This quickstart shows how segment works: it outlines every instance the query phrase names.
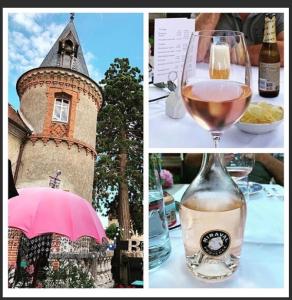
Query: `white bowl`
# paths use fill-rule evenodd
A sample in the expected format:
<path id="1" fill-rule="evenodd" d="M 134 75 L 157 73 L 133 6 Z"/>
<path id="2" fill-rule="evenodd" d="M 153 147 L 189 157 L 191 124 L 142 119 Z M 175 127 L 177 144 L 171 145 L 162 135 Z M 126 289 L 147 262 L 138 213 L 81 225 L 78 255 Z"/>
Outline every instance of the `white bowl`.
<path id="1" fill-rule="evenodd" d="M 260 124 L 246 123 L 240 122 L 236 123 L 236 126 L 241 130 L 248 133 L 255 134 L 262 134 L 267 133 L 274 130 L 282 123 L 283 119 L 281 120 L 270 123 L 264 124 Z"/>

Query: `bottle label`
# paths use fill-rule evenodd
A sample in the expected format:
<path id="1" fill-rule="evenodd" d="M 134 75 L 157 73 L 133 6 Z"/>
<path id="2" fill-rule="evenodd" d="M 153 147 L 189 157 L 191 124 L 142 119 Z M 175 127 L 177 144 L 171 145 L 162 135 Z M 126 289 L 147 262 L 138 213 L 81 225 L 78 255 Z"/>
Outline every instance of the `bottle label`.
<path id="1" fill-rule="evenodd" d="M 214 256 L 219 256 L 226 252 L 228 249 L 230 245 L 231 239 L 228 233 L 224 231 L 220 230 L 213 230 L 207 232 L 202 235 L 200 243 L 201 244 L 201 248 L 207 255 Z"/>
<path id="2" fill-rule="evenodd" d="M 168 204 L 165 205 L 165 211 L 168 223 L 168 226 L 171 226 L 175 224 L 176 222 L 176 211 L 175 202 L 173 201 L 172 203 Z"/>
<path id="3" fill-rule="evenodd" d="M 275 91 L 279 90 L 280 70 L 280 62 L 276 63 L 265 63 L 261 62 L 259 68 L 259 89 L 263 91 Z"/>
<path id="4" fill-rule="evenodd" d="M 276 19 L 274 15 L 272 18 L 268 17 L 265 17 L 265 23 L 264 34 L 263 43 L 276 43 L 276 30 L 275 25 Z"/>

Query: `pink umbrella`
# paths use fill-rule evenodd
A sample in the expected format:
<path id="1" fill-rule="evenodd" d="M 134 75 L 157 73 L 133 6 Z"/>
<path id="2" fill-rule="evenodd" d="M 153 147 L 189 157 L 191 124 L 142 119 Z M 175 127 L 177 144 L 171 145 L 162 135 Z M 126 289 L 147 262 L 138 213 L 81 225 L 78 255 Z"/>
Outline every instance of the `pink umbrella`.
<path id="1" fill-rule="evenodd" d="M 96 212 L 88 201 L 72 193 L 57 189 L 42 187 L 35 187 L 31 188 L 26 188 L 18 189 L 19 195 L 10 199 L 8 207 L 9 211 L 8 220 L 9 227 L 18 228 L 30 239 L 37 236 L 47 233 L 55 233 L 66 236 L 71 240 L 75 241 L 83 236 L 88 236 L 93 238 L 98 242 L 102 242 L 102 238 L 106 237 L 105 232 Z"/>

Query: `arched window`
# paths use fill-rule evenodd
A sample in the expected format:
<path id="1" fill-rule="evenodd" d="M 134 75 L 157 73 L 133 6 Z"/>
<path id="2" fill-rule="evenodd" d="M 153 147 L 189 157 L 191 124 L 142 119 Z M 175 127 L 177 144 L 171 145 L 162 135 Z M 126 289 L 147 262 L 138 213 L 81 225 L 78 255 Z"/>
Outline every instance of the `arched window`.
<path id="1" fill-rule="evenodd" d="M 69 117 L 70 97 L 70 96 L 64 93 L 57 93 L 55 96 L 54 110 L 53 115 L 53 121 L 68 123 Z"/>

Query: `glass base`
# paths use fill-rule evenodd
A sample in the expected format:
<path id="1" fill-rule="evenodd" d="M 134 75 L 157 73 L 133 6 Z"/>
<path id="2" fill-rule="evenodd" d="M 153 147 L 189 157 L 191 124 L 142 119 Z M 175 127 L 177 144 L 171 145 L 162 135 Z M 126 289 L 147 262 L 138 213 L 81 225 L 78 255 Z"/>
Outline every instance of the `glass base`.
<path id="1" fill-rule="evenodd" d="M 191 256 L 186 257 L 187 263 L 188 268 L 196 278 L 202 281 L 207 282 L 218 282 L 226 280 L 230 278 L 234 273 L 237 270 L 239 262 L 239 258 L 231 255 L 225 255 L 224 257 L 214 258 L 208 256 L 201 253 L 197 255 Z"/>
<path id="2" fill-rule="evenodd" d="M 167 260 L 170 255 L 171 251 L 170 241 L 168 239 L 164 244 L 149 248 L 149 270 L 151 270 L 152 271 L 157 269 L 163 262 Z"/>

